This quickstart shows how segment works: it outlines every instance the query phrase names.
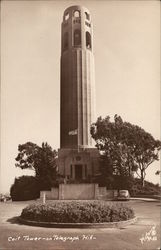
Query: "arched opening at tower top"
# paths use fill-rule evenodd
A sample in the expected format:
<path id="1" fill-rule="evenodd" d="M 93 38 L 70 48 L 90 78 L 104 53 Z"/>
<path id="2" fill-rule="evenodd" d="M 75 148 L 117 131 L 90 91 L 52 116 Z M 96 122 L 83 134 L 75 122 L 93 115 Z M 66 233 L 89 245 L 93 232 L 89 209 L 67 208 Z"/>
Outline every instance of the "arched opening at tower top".
<path id="1" fill-rule="evenodd" d="M 86 11 L 85 13 L 86 19 L 89 20 L 90 20 L 90 16 Z"/>
<path id="2" fill-rule="evenodd" d="M 64 18 L 66 22 L 69 18 L 69 13 L 66 13 Z"/>
<path id="3" fill-rule="evenodd" d="M 76 10 L 75 12 L 74 10 L 74 17 L 78 17 L 76 18 L 80 17 L 80 11 Z"/>
<path id="4" fill-rule="evenodd" d="M 91 44 L 91 35 L 87 30 L 86 35 L 86 47 L 89 49 L 91 49 L 92 45 Z"/>

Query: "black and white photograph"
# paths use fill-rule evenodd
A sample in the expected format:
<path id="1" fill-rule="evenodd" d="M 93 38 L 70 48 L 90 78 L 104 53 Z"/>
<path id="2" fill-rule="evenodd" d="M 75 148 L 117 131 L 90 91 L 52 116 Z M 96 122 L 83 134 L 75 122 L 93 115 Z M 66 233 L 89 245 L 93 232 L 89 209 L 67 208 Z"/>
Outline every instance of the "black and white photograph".
<path id="1" fill-rule="evenodd" d="M 160 180 L 161 176 L 160 161 L 161 144 L 160 127 L 160 31 L 160 1 L 155 0 L 24 0 L 1 0 L 1 110 L 0 179 L 0 250 L 148 250 L 156 250 L 161 248 L 160 239 L 160 208 L 161 191 Z"/>

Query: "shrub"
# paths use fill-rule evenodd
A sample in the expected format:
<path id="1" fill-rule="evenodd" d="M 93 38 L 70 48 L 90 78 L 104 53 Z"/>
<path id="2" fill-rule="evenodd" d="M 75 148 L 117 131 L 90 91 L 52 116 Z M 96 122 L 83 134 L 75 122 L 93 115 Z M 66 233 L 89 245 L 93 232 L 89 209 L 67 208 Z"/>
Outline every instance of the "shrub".
<path id="1" fill-rule="evenodd" d="M 14 184 L 11 186 L 10 193 L 11 197 L 13 201 L 19 201 L 30 200 L 38 198 L 40 194 L 39 187 L 37 179 L 33 176 L 22 176 L 18 178 L 15 178 Z"/>
<path id="2" fill-rule="evenodd" d="M 145 180 L 145 185 L 146 186 L 142 187 L 141 180 L 136 178 L 135 179 L 133 183 L 133 184 L 129 190 L 131 195 L 156 195 L 160 194 L 160 188 L 158 184 L 154 184 L 150 182 L 146 181 Z"/>
<path id="3" fill-rule="evenodd" d="M 58 201 L 51 204 L 33 204 L 28 206 L 22 210 L 21 217 L 28 220 L 47 222 L 64 223 L 95 223 L 110 222 L 126 220 L 130 219 L 134 217 L 134 211 L 130 208 L 121 203 L 109 203 L 101 201 L 82 202 L 74 201 L 70 201 L 66 202 L 62 201 Z"/>

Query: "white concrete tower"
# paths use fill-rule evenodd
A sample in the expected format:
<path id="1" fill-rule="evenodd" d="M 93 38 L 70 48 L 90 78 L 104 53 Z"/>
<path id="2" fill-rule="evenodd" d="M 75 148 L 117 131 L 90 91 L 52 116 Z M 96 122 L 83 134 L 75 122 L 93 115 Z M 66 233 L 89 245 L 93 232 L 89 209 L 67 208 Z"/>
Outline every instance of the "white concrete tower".
<path id="1" fill-rule="evenodd" d="M 91 124 L 94 120 L 94 91 L 95 87 L 94 70 L 94 64 L 92 31 L 92 27 L 91 16 L 89 12 L 85 7 L 77 6 L 73 6 L 66 9 L 63 16 L 61 40 L 62 47 L 61 45 L 61 148 L 86 148 L 92 146 L 92 141 L 90 133 L 90 128 Z"/>
<path id="2" fill-rule="evenodd" d="M 90 127 L 94 119 L 94 99 L 95 86 L 94 67 L 93 44 L 93 40 L 91 16 L 89 12 L 85 7 L 77 6 L 71 6 L 64 11 L 61 33 L 61 108 L 60 112 L 61 114 L 60 149 L 58 154 L 59 172 L 68 179 L 76 179 L 81 180 L 94 175 L 98 166 L 98 152 L 96 148 L 92 148 L 92 139 L 90 133 Z"/>

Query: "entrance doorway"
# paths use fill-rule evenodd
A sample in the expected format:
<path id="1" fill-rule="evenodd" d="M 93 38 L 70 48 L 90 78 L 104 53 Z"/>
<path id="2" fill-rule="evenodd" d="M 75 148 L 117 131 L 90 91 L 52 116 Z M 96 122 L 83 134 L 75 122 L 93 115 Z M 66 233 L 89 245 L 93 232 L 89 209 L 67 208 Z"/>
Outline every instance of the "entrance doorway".
<path id="1" fill-rule="evenodd" d="M 82 168 L 83 166 L 79 164 L 80 165 L 75 165 L 75 179 L 77 180 L 81 180 L 82 178 Z"/>

